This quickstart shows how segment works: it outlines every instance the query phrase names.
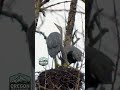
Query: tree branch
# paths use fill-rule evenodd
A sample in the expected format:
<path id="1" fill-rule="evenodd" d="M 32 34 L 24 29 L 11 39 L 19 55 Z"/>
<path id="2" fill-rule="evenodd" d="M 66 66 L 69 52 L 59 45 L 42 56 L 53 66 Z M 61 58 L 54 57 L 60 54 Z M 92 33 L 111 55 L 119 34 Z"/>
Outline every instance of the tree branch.
<path id="1" fill-rule="evenodd" d="M 120 50 L 120 37 L 119 33 L 120 35 L 119 31 L 117 19 L 117 15 L 116 8 L 115 0 L 113 0 L 114 12 L 115 22 L 117 34 L 118 48 L 118 54 L 117 52 L 118 56 L 117 54 L 117 59 L 115 67 L 114 77 L 112 85 L 112 89 L 110 90 L 114 90 L 114 85 L 116 80 L 118 68 L 119 62 L 120 58 L 119 60 Z"/>
<path id="2" fill-rule="evenodd" d="M 73 43 L 73 47 L 80 39 L 81 38 L 76 38 L 78 39 L 74 42 Z"/>
<path id="3" fill-rule="evenodd" d="M 46 11 L 54 12 L 58 12 L 63 11 L 69 12 L 71 10 L 61 9 L 52 10 L 50 9 L 46 9 Z M 85 12 L 79 11 L 74 11 L 77 13 L 85 14 Z"/>
<path id="4" fill-rule="evenodd" d="M 23 19 L 22 16 L 19 15 L 13 12 L 3 11 L 1 11 L 1 15 L 2 15 L 12 18 L 16 19 L 21 25 L 22 26 L 22 30 L 26 32 L 27 32 L 28 26 Z"/>
<path id="5" fill-rule="evenodd" d="M 72 45 L 74 46 L 80 39 L 81 38 L 77 38 L 76 32 L 79 30 L 75 30 L 75 31 L 72 36 Z M 75 36 L 77 39 L 75 42 L 73 40 Z"/>
<path id="6" fill-rule="evenodd" d="M 92 32 L 94 28 L 94 24 L 95 20 L 97 21 L 97 17 L 99 14 L 103 9 L 101 9 L 96 12 L 95 13 L 93 16 L 92 20 L 90 22 L 90 26 L 89 23 L 86 31 L 86 36 L 87 34 L 90 42 L 91 43 L 95 42 L 93 37 Z M 98 22 L 96 22 L 99 28 L 101 29 L 101 27 L 98 23 Z"/>
<path id="7" fill-rule="evenodd" d="M 68 18 L 68 20 L 66 28 L 66 32 L 64 45 L 67 46 L 65 45 L 70 45 L 72 40 L 72 34 L 74 25 L 76 12 L 75 13 L 77 5 L 77 0 L 72 0 L 71 2 L 69 15 Z"/>
<path id="8" fill-rule="evenodd" d="M 43 35 L 44 39 L 47 39 L 47 37 L 43 32 L 39 31 L 34 31 L 36 32 Z"/>
<path id="9" fill-rule="evenodd" d="M 72 1 L 63 1 L 61 2 L 60 2 L 50 5 L 46 7 L 42 8 L 42 10 L 44 10 L 48 8 L 59 4 L 71 2 Z"/>

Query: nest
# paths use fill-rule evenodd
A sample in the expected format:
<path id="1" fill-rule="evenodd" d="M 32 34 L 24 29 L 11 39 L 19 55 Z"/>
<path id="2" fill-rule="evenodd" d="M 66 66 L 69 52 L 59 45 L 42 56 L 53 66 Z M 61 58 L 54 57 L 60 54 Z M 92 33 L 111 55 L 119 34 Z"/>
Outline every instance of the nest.
<path id="1" fill-rule="evenodd" d="M 84 74 L 80 72 L 80 71 L 73 68 L 71 68 L 59 67 L 59 68 L 47 70 L 39 74 L 37 81 L 36 79 L 36 84 L 37 90 L 67 90 L 71 89 L 76 90 L 80 90 L 80 89 L 82 86 L 82 82 L 84 79 L 83 80 Z"/>

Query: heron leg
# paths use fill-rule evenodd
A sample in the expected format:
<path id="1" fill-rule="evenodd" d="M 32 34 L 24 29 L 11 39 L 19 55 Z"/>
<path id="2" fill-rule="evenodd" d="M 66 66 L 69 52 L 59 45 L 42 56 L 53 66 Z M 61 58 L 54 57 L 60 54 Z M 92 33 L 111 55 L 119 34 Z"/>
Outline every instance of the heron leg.
<path id="1" fill-rule="evenodd" d="M 57 58 L 54 58 L 55 64 L 55 68 L 57 68 L 61 65 L 58 64 Z"/>

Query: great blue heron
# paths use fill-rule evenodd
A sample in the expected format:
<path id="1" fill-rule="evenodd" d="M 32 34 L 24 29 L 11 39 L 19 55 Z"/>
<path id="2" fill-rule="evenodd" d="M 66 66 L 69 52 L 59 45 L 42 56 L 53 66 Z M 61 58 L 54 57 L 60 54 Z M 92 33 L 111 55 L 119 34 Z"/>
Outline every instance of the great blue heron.
<path id="1" fill-rule="evenodd" d="M 61 50 L 62 41 L 61 36 L 58 32 L 53 32 L 51 33 L 50 34 L 47 38 L 46 41 L 48 50 L 48 54 L 54 59 L 55 59 L 55 63 L 56 67 L 55 65 L 56 68 L 58 64 L 57 65 L 56 56 Z"/>
<path id="2" fill-rule="evenodd" d="M 71 45 L 72 46 L 65 46 L 64 49 L 67 55 L 67 59 L 70 64 L 72 63 L 76 63 L 77 61 L 81 61 L 82 52 L 76 47 Z"/>
<path id="3" fill-rule="evenodd" d="M 85 50 L 85 59 L 86 59 L 85 63 L 86 67 L 85 70 L 86 68 L 85 72 L 86 76 L 85 78 L 86 82 L 86 89 L 92 87 L 97 88 L 99 84 L 111 84 L 112 82 L 112 72 L 114 69 L 114 64 L 111 59 L 104 54 L 100 51 L 92 47 L 86 47 Z"/>
<path id="4" fill-rule="evenodd" d="M 61 33 L 55 32 L 51 33 L 46 40 L 47 44 L 48 52 L 51 57 L 55 59 L 55 64 L 56 62 L 55 66 L 57 64 L 56 61 L 57 63 L 56 59 L 56 55 L 61 51 L 62 55 L 62 57 L 60 57 L 61 61 L 61 63 L 64 67 L 64 65 L 67 66 L 69 61 L 70 65 L 71 63 L 75 63 L 76 61 L 80 61 L 81 60 L 82 52 L 77 48 L 73 46 L 67 46 L 63 47 L 63 40 L 62 42 L 63 38 L 62 40 L 63 32 L 62 27 L 57 25 L 56 23 L 55 25 L 58 29 L 60 32 Z"/>

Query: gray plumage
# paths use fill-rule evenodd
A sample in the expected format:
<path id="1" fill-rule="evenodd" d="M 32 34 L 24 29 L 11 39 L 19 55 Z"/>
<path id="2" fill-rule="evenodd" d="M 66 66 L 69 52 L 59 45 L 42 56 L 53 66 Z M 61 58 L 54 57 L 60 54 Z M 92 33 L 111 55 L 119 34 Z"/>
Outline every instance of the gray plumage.
<path id="1" fill-rule="evenodd" d="M 62 44 L 61 35 L 57 32 L 52 32 L 48 37 L 46 40 L 48 51 L 49 55 L 53 58 L 57 57 L 56 56 L 60 51 L 61 46 Z"/>
<path id="2" fill-rule="evenodd" d="M 68 62 L 71 64 L 71 63 L 75 63 L 77 61 L 81 61 L 82 52 L 77 48 L 74 46 L 65 46 L 64 49 L 67 55 Z"/>
<path id="3" fill-rule="evenodd" d="M 100 51 L 92 47 L 86 47 L 85 53 L 85 57 L 86 61 L 85 60 L 86 64 L 86 75 L 87 73 L 86 80 L 86 85 L 87 89 L 89 87 L 97 87 L 99 83 L 100 84 L 111 84 L 112 82 L 112 72 L 114 69 L 114 64 L 111 59 Z"/>

